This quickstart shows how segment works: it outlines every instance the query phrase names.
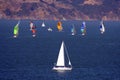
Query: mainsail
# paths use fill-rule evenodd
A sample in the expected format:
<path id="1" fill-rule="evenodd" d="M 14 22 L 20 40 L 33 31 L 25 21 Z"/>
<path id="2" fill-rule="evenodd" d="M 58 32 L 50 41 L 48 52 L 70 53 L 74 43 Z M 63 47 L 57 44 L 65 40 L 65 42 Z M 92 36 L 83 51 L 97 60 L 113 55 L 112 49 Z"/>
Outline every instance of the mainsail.
<path id="1" fill-rule="evenodd" d="M 59 53 L 57 62 L 56 66 L 65 66 L 64 53 L 64 43 L 62 41 L 61 47 Z"/>
<path id="2" fill-rule="evenodd" d="M 62 23 L 60 21 L 57 23 L 57 27 L 58 31 L 62 31 L 63 30 Z"/>
<path id="3" fill-rule="evenodd" d="M 81 27 L 81 31 L 82 35 L 85 35 L 86 31 L 86 26 L 85 22 L 83 22 Z"/>

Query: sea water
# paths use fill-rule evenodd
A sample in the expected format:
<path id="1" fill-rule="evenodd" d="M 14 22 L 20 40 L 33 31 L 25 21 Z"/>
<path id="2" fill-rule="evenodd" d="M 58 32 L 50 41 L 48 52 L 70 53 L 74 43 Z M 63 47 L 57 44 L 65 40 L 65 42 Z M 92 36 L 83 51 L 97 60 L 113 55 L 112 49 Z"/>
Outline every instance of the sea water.
<path id="1" fill-rule="evenodd" d="M 16 25 L 18 21 L 16 20 L 0 20 L 0 80 L 120 80 L 120 27 L 120 22 L 118 21 L 104 21 L 105 28 L 106 30 L 104 34 L 101 34 L 99 29 L 100 21 L 86 21 L 86 35 L 84 36 L 81 35 L 80 28 L 82 24 L 82 21 L 68 20 L 70 21 L 62 21 L 63 30 L 62 32 L 58 32 L 56 27 L 57 23 L 57 21 L 49 20 L 45 20 L 45 28 L 41 27 L 43 21 L 41 20 L 34 20 L 33 23 L 35 24 L 37 32 L 36 37 L 32 37 L 32 34 L 30 30 L 29 24 L 30 20 L 21 20 L 21 22 L 19 26 L 19 35 L 17 38 L 13 38 L 13 29 L 15 25 Z M 62 40 L 63 41 L 64 41 L 67 48 L 68 52 L 73 68 L 71 71 L 67 71 L 61 72 L 53 71 L 52 69 L 57 60 L 58 55 Z M 73 24 L 74 24 L 77 34 L 74 36 L 71 35 L 71 29 Z M 47 30 L 50 26 L 53 30 L 52 32 L 48 32 Z"/>

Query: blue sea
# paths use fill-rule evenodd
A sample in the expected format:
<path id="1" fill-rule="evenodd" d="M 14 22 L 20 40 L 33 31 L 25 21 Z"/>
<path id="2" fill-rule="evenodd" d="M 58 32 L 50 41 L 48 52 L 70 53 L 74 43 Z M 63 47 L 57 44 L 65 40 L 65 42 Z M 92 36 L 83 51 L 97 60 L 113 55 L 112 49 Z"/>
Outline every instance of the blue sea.
<path id="1" fill-rule="evenodd" d="M 15 25 L 16 25 L 18 21 L 16 20 L 2 20 L 4 19 L 0 20 L 0 80 L 120 80 L 120 21 L 104 21 L 106 32 L 102 35 L 99 30 L 100 21 L 86 21 L 86 25 L 87 31 L 86 35 L 84 36 L 81 35 L 80 28 L 82 24 L 82 21 L 72 20 L 66 21 L 62 21 L 62 25 L 64 29 L 62 32 L 58 32 L 56 27 L 57 21 L 49 20 L 45 20 L 46 27 L 42 29 L 41 25 L 43 21 L 41 20 L 35 20 L 33 21 L 37 28 L 36 27 L 37 31 L 36 37 L 32 37 L 32 34 L 30 30 L 29 24 L 30 20 L 21 20 L 19 27 L 19 35 L 17 38 L 13 38 L 13 29 Z M 56 62 L 59 51 L 61 44 L 63 40 L 67 48 L 68 52 L 73 68 L 71 71 L 58 72 L 52 70 L 53 67 L 55 62 Z M 71 35 L 71 29 L 73 24 L 74 24 L 77 34 L 74 36 Z M 46 28 L 51 27 L 53 30 L 53 32 L 48 32 Z"/>

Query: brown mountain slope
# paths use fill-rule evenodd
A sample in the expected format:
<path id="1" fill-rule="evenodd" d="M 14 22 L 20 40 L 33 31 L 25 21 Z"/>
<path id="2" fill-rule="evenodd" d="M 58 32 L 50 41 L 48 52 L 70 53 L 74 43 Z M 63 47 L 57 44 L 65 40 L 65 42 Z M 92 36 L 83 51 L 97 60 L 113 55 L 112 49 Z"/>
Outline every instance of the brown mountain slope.
<path id="1" fill-rule="evenodd" d="M 52 19 L 56 20 L 57 19 L 61 19 L 65 18 L 67 19 L 84 20 L 102 20 L 100 19 L 107 20 L 120 20 L 120 0 L 0 0 L 0 18 L 9 19 Z"/>

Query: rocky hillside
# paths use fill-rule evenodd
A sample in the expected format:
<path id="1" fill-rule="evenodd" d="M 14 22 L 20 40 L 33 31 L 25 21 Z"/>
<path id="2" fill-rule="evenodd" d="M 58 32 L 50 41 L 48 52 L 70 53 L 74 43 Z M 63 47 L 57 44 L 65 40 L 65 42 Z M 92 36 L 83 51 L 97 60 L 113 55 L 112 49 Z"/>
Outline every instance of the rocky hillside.
<path id="1" fill-rule="evenodd" d="M 107 20 L 120 20 L 120 0 L 0 0 L 0 18 L 3 19 L 45 19 L 43 20 L 48 19 L 57 20 L 66 19 L 83 20 L 102 20 L 100 19 Z"/>

